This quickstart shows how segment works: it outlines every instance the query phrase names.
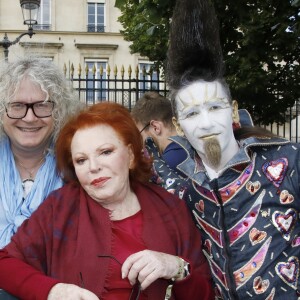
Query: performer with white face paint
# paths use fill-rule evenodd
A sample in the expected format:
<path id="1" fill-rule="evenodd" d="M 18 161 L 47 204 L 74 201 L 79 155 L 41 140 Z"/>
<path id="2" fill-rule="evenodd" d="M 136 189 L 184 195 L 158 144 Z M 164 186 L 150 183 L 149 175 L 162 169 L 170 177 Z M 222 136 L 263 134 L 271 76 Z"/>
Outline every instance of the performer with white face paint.
<path id="1" fill-rule="evenodd" d="M 216 299 L 242 299 L 269 300 L 300 299 L 300 275 L 300 224 L 299 220 L 300 206 L 300 145 L 278 137 L 260 128 L 238 128 L 239 123 L 236 102 L 232 101 L 229 89 L 223 77 L 223 64 L 219 38 L 214 11 L 208 1 L 196 0 L 177 0 L 172 20 L 171 37 L 168 55 L 168 81 L 171 88 L 171 97 L 174 119 L 179 136 L 173 139 L 185 149 L 190 156 L 176 168 L 187 176 L 186 180 L 180 178 L 166 166 L 159 156 L 151 140 L 147 141 L 148 151 L 153 154 L 155 170 L 159 177 L 157 183 L 162 185 L 170 192 L 178 194 L 187 204 L 192 214 L 195 223 L 202 233 L 204 253 L 209 262 L 214 281 Z"/>
<path id="2" fill-rule="evenodd" d="M 236 101 L 234 107 L 231 106 L 229 98 L 221 84 L 218 81 L 214 82 L 207 82 L 200 80 L 181 90 L 176 97 L 177 121 L 174 117 L 174 122 L 180 133 L 180 126 L 186 137 L 202 159 L 202 161 L 212 178 L 216 177 L 214 173 L 219 172 L 232 157 L 237 153 L 239 148 L 232 130 L 228 130 L 232 125 L 232 114 L 237 113 L 236 108 L 237 108 Z"/>

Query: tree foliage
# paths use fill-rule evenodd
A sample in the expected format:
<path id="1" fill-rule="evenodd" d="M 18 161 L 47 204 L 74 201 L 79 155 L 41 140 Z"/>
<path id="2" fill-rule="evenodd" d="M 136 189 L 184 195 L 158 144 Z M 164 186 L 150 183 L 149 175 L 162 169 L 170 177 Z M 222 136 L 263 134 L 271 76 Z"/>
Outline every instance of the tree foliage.
<path id="1" fill-rule="evenodd" d="M 143 56 L 147 57 L 158 65 L 160 66 L 166 57 L 166 52 L 168 41 L 168 35 L 173 6 L 172 1 L 168 0 L 145 0 L 141 1 L 137 0 L 116 0 L 116 6 L 121 9 L 122 15 L 119 19 L 124 28 L 121 32 L 124 36 L 125 40 L 132 42 L 130 48 L 132 53 L 139 53 Z"/>
<path id="2" fill-rule="evenodd" d="M 299 0 L 248 0 L 244 1 L 228 0 L 213 0 L 220 24 L 220 35 L 226 67 L 226 78 L 231 88 L 233 98 L 238 100 L 240 106 L 248 109 L 256 122 L 268 124 L 274 121 L 284 122 L 285 111 L 297 101 L 300 101 L 300 91 L 299 86 L 300 76 L 299 55 L 300 51 Z M 169 27 L 175 0 L 116 0 L 116 5 L 121 11 L 120 21 L 124 29 L 122 33 L 127 41 L 131 42 L 131 52 L 140 54 L 147 57 L 159 66 L 164 66 L 168 44 Z"/>

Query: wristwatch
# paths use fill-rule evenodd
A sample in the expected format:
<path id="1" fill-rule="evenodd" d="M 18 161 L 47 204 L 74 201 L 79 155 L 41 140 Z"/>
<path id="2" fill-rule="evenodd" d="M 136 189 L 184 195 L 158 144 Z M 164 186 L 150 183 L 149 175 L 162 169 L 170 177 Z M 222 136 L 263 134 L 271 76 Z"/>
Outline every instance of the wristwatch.
<path id="1" fill-rule="evenodd" d="M 180 280 L 184 279 L 188 276 L 190 275 L 190 264 L 183 259 L 179 257 L 177 257 L 178 261 L 178 271 L 176 275 L 170 279 L 169 285 L 167 287 L 165 296 L 164 300 L 168 300 L 171 299 L 172 293 L 172 289 L 174 284 L 176 280 Z"/>
<path id="2" fill-rule="evenodd" d="M 183 259 L 179 257 L 176 258 L 178 258 L 179 266 L 177 274 L 171 279 L 172 281 L 179 280 L 183 279 L 190 275 L 190 264 Z"/>
<path id="3" fill-rule="evenodd" d="M 184 268 L 183 266 L 184 271 L 183 278 L 185 278 L 190 275 L 190 264 L 184 260 L 183 259 L 184 264 Z"/>

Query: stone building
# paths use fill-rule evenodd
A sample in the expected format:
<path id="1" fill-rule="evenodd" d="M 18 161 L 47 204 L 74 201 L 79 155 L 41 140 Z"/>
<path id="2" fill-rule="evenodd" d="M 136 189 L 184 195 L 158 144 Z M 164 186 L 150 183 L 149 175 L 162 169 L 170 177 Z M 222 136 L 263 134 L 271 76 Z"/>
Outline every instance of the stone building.
<path id="1" fill-rule="evenodd" d="M 35 54 L 54 61 L 59 66 L 68 70 L 66 73 L 70 73 L 70 68 L 73 64 L 76 74 L 80 64 L 84 71 L 87 65 L 90 70 L 94 65 L 98 69 L 103 68 L 104 74 L 108 66 L 113 69 L 117 66 L 119 70 L 123 65 L 126 71 L 130 65 L 133 70 L 137 65 L 141 71 L 143 67 L 149 68 L 151 64 L 147 59 L 135 54 L 130 54 L 129 47 L 129 43 L 125 41 L 120 33 L 121 25 L 117 20 L 120 13 L 118 9 L 114 7 L 115 0 L 41 0 L 38 21 L 38 25 L 34 26 L 35 35 L 31 38 L 25 35 L 18 43 L 9 47 L 8 59 L 12 60 L 17 57 L 29 54 Z M 12 41 L 23 32 L 27 30 L 27 26 L 23 24 L 22 12 L 19 0 L 0 0 L 0 35 L 7 33 L 9 40 Z M 0 60 L 4 58 L 4 53 L 0 50 Z"/>

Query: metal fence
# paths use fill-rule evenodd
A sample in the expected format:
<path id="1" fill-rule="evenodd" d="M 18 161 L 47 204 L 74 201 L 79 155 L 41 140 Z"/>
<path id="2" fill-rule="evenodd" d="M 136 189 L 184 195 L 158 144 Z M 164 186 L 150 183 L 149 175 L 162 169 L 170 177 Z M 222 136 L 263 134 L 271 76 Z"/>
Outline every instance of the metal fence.
<path id="1" fill-rule="evenodd" d="M 127 70 L 122 66 L 119 70 L 116 66 L 112 71 L 109 65 L 108 65 L 105 71 L 101 65 L 98 71 L 94 66 L 91 70 L 87 65 L 83 71 L 80 64 L 78 70 L 78 77 L 74 77 L 75 69 L 71 64 L 69 76 L 74 88 L 78 93 L 79 99 L 89 105 L 105 101 L 112 101 L 121 104 L 130 110 L 135 104 L 138 99 L 147 91 L 154 90 L 167 98 L 168 90 L 166 82 L 160 74 L 158 70 L 151 69 L 147 72 L 145 67 L 141 71 L 137 66 L 134 71 L 133 71 L 130 65 Z M 65 65 L 64 72 L 67 77 L 67 70 Z"/>
<path id="2" fill-rule="evenodd" d="M 300 106 L 300 101 L 296 101 L 296 104 L 288 109 L 285 115 L 285 123 L 281 124 L 276 123 L 270 124 L 266 126 L 262 126 L 277 135 L 298 143 L 300 142 L 300 110 L 298 111 L 296 107 Z"/>
<path id="3" fill-rule="evenodd" d="M 141 70 L 137 66 L 133 71 L 130 65 L 127 70 L 122 66 L 119 70 L 116 66 L 112 71 L 108 64 L 104 69 L 102 64 L 98 70 L 94 65 L 91 69 L 87 64 L 83 70 L 79 64 L 77 72 L 78 77 L 74 77 L 75 69 L 71 64 L 69 71 L 65 65 L 64 70 L 65 76 L 70 79 L 74 88 L 78 93 L 79 99 L 89 105 L 105 101 L 112 101 L 121 104 L 130 110 L 145 92 L 150 90 L 154 90 L 158 92 L 163 96 L 168 97 L 168 87 L 164 78 L 158 70 L 151 68 L 147 71 L 145 67 Z M 300 101 L 297 101 L 295 105 L 287 110 L 286 115 L 286 122 L 283 124 L 274 123 L 263 127 L 282 137 L 289 139 L 294 142 L 300 142 L 300 121 L 299 117 L 300 109 Z"/>

